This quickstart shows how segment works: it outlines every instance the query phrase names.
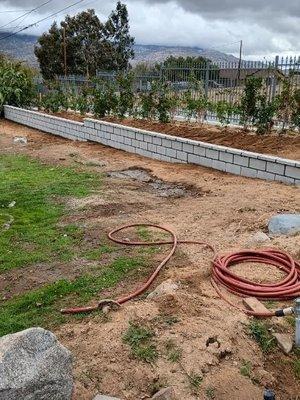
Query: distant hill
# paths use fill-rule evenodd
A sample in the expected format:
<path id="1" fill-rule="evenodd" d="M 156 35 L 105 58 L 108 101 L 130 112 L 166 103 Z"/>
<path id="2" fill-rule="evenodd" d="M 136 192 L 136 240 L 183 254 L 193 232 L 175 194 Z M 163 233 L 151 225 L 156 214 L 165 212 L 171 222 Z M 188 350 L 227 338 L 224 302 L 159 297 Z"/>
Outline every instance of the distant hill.
<path id="1" fill-rule="evenodd" d="M 171 55 L 176 56 L 201 56 L 209 58 L 214 62 L 235 62 L 239 60 L 236 57 L 217 51 L 195 47 L 173 46 L 149 45 L 142 45 L 138 44 L 134 46 L 135 54 L 135 58 L 132 62 L 133 65 L 139 62 L 143 62 L 151 64 L 163 61 Z M 0 41 L 0 51 L 20 60 L 25 61 L 30 65 L 34 67 L 38 67 L 38 64 L 34 54 L 34 46 L 36 43 L 38 37 L 33 35 L 18 34 Z M 10 32 L 2 32 L 0 38 L 4 36 Z"/>

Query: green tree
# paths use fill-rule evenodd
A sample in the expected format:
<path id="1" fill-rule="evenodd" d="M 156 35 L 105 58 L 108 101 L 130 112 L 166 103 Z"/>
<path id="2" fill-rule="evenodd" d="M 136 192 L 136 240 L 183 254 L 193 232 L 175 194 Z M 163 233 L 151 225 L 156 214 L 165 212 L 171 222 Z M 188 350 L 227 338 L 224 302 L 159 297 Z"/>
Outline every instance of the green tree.
<path id="1" fill-rule="evenodd" d="M 86 10 L 74 16 L 66 16 L 65 20 L 61 22 L 59 26 L 55 21 L 49 31 L 43 34 L 38 40 L 38 44 L 35 48 L 35 54 L 39 62 L 41 71 L 44 78 L 50 80 L 65 73 L 64 60 L 64 50 L 66 50 L 66 70 L 67 74 L 84 75 L 88 77 L 95 76 L 97 69 L 113 70 L 114 69 L 124 69 L 128 67 L 129 60 L 133 55 L 132 47 L 134 40 L 129 34 L 129 27 L 128 14 L 126 6 L 118 1 L 116 10 L 112 12 L 108 20 L 104 23 L 101 22 L 93 9 Z"/>
<path id="2" fill-rule="evenodd" d="M 44 33 L 38 40 L 38 44 L 34 50 L 36 56 L 39 62 L 40 68 L 42 74 L 45 79 L 53 79 L 55 75 L 62 75 L 64 71 L 63 49 L 63 45 L 62 32 L 58 27 L 55 21 L 50 28 L 48 33 Z M 69 55 L 68 60 L 69 71 L 73 70 L 73 60 L 70 56 L 70 52 L 66 53 Z"/>
<path id="3" fill-rule="evenodd" d="M 108 20 L 105 25 L 106 32 L 106 36 L 109 41 L 112 45 L 114 50 L 113 67 L 116 70 L 124 70 L 128 68 L 129 64 L 129 60 L 134 57 L 133 44 L 134 46 L 134 38 L 130 36 L 130 30 L 128 13 L 126 5 L 118 1 L 116 8 L 111 14 Z"/>

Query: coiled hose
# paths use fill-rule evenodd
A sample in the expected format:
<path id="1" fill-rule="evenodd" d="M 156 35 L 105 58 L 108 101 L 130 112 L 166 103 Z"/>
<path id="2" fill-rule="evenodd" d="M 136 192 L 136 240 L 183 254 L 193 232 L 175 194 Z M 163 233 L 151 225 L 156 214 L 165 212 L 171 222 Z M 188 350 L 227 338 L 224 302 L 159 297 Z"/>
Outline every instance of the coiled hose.
<path id="1" fill-rule="evenodd" d="M 219 286 L 222 286 L 231 292 L 238 296 L 244 297 L 253 296 L 263 300 L 290 300 L 295 298 L 300 295 L 300 264 L 289 255 L 281 251 L 273 249 L 255 250 L 244 250 L 221 256 L 216 255 L 215 248 L 210 244 L 205 242 L 193 240 L 178 240 L 177 236 L 172 230 L 162 226 L 153 224 L 130 224 L 119 227 L 108 233 L 109 239 L 116 243 L 129 246 L 137 246 L 172 245 L 171 249 L 144 284 L 133 292 L 121 297 L 116 300 L 106 300 L 100 301 L 98 305 L 92 306 L 62 309 L 61 312 L 65 314 L 73 314 L 94 311 L 110 303 L 120 305 L 138 296 L 147 290 L 156 278 L 162 269 L 174 254 L 179 244 L 192 244 L 204 246 L 210 249 L 213 253 L 211 282 L 219 296 L 228 303 L 249 315 L 264 317 L 271 317 L 276 315 L 276 311 L 271 311 L 267 313 L 259 313 L 244 309 L 238 306 L 225 297 Z M 244 262 L 253 262 L 269 264 L 278 268 L 286 272 L 286 276 L 282 281 L 272 284 L 266 284 L 254 283 L 247 279 L 239 276 L 230 271 L 231 266 Z M 166 232 L 171 236 L 171 240 L 151 241 L 132 241 L 116 238 L 116 234 L 132 227 L 151 227 Z"/>

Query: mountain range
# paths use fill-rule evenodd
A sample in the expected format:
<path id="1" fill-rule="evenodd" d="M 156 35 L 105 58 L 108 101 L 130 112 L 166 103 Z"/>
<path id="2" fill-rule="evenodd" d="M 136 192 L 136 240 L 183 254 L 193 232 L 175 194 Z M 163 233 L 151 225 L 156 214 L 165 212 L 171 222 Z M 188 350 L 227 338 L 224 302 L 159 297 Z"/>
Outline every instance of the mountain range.
<path id="1" fill-rule="evenodd" d="M 168 57 L 172 55 L 175 56 L 181 56 L 185 57 L 190 56 L 202 56 L 207 58 L 214 62 L 236 62 L 239 60 L 232 55 L 223 53 L 212 49 L 204 49 L 197 47 L 150 45 L 137 44 L 134 45 L 135 57 L 132 63 L 134 65 L 140 62 L 143 62 L 148 64 L 152 64 L 164 61 Z M 30 65 L 34 67 L 39 67 L 34 52 L 34 46 L 37 42 L 38 36 L 21 34 L 17 34 L 0 41 L 0 52 L 4 53 L 20 60 L 25 61 Z M 2 32 L 0 38 L 6 36 L 10 32 Z"/>

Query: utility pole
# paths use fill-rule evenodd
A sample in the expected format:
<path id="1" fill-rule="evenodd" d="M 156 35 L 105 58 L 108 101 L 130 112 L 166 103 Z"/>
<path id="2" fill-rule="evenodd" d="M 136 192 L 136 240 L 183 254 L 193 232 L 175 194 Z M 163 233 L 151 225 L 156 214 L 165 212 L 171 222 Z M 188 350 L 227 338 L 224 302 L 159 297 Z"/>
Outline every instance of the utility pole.
<path id="1" fill-rule="evenodd" d="M 241 63 L 242 61 L 242 54 L 243 42 L 244 41 L 240 40 L 240 45 L 239 56 L 238 71 L 238 80 L 240 80 Z"/>
<path id="2" fill-rule="evenodd" d="M 64 58 L 64 69 L 65 79 L 67 76 L 67 61 L 66 44 L 66 34 L 65 27 L 63 27 L 63 42 Z"/>

